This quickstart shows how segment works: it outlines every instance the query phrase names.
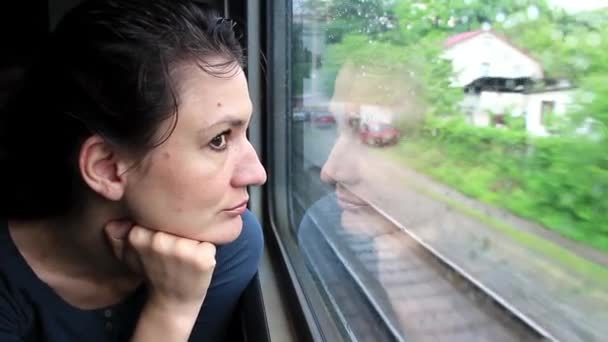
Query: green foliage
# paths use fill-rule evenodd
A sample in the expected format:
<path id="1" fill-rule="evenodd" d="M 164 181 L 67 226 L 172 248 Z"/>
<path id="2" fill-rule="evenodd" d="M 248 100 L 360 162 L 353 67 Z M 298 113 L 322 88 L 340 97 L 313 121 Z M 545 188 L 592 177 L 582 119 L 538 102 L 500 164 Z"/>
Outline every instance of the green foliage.
<path id="1" fill-rule="evenodd" d="M 326 20 L 324 30 L 325 32 L 326 42 L 330 44 L 339 43 L 345 35 L 350 34 L 366 35 L 370 37 L 376 37 L 390 30 L 391 25 L 390 18 L 390 12 L 385 8 L 384 1 L 380 0 L 332 0 L 328 1 L 318 0 L 308 0 L 304 5 L 307 12 L 314 15 L 316 13 L 323 13 Z"/>
<path id="2" fill-rule="evenodd" d="M 601 142 L 573 137 L 532 138 L 521 132 L 489 127 L 472 127 L 459 120 L 434 120 L 429 122 L 423 133 L 414 140 L 410 139 L 402 145 L 403 152 L 408 154 L 414 166 L 470 196 L 500 207 L 506 208 L 519 215 L 537 222 L 570 238 L 584 242 L 608 251 L 608 151 Z"/>
<path id="3" fill-rule="evenodd" d="M 587 76 L 582 79 L 577 101 L 581 109 L 572 114 L 576 123 L 578 124 L 582 122 L 586 117 L 590 117 L 600 124 L 598 125 L 604 129 L 608 128 L 608 70 L 606 71 L 598 72 Z"/>
<path id="4" fill-rule="evenodd" d="M 519 132 L 525 132 L 526 130 L 526 125 L 525 118 L 523 115 L 517 116 L 509 115 L 505 115 L 505 126 L 511 130 Z"/>
<path id="5" fill-rule="evenodd" d="M 321 73 L 323 80 L 323 89 L 325 94 L 330 97 L 333 93 L 334 89 L 334 84 L 338 72 L 343 65 L 349 61 L 355 64 L 373 64 L 381 61 L 387 63 L 402 63 L 404 58 L 396 48 L 396 47 L 386 43 L 375 41 L 364 35 L 354 34 L 349 34 L 343 38 L 340 43 L 328 45 L 325 53 L 323 66 Z"/>
<path id="6" fill-rule="evenodd" d="M 479 29 L 484 24 L 495 24 L 496 18 L 500 15 L 505 17 L 524 16 L 530 6 L 535 6 L 540 12 L 547 11 L 548 7 L 545 1 L 531 0 L 492 0 L 478 1 L 456 0 L 439 0 L 422 2 L 414 0 L 403 0 L 396 3 L 393 10 L 398 19 L 402 42 L 413 43 L 421 37 L 438 32 L 457 33 Z"/>
<path id="7" fill-rule="evenodd" d="M 543 117 L 543 124 L 546 128 L 547 132 L 553 135 L 561 135 L 559 136 L 572 135 L 575 131 L 572 129 L 575 127 L 572 123 L 572 117 L 564 115 L 557 115 L 554 113 L 547 113 Z"/>
<path id="8" fill-rule="evenodd" d="M 608 32 L 605 28 L 600 31 L 581 25 L 576 26 L 568 25 L 550 18 L 541 18 L 534 21 L 527 22 L 505 30 L 506 35 L 513 38 L 514 43 L 528 51 L 540 61 L 548 77 L 558 77 L 567 78 L 575 82 L 585 75 L 606 67 L 604 60 L 604 52 L 607 44 Z M 562 15 L 567 18 L 566 14 Z"/>

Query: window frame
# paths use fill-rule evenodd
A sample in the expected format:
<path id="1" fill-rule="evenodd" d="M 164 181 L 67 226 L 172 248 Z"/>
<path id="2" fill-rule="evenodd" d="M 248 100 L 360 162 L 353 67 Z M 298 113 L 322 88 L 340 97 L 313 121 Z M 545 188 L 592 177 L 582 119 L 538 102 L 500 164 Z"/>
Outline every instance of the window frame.
<path id="1" fill-rule="evenodd" d="M 289 179 L 291 172 L 289 158 L 291 145 L 290 130 L 292 117 L 290 104 L 291 84 L 291 57 L 292 1 L 264 1 L 265 12 L 267 20 L 265 27 L 266 37 L 259 37 L 267 44 L 264 50 L 266 54 L 265 73 L 265 127 L 264 154 L 269 176 L 266 186 L 267 195 L 264 201 L 265 232 L 267 247 L 274 263 L 282 275 L 284 294 L 293 314 L 291 319 L 297 334 L 302 340 L 322 341 L 345 341 L 311 276 L 294 238 L 285 235 L 291 234 L 291 222 L 293 222 L 290 194 L 291 186 Z"/>

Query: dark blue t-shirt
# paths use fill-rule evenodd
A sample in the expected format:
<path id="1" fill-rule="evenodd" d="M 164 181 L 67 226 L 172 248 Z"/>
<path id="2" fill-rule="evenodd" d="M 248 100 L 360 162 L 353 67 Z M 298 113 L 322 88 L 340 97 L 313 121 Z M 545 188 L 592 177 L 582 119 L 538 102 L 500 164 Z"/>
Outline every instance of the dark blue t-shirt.
<path id="1" fill-rule="evenodd" d="M 45 283 L 38 278 L 17 249 L 10 235 L 5 221 L 0 221 L 0 342 L 33 341 L 57 342 L 62 341 L 129 341 L 146 298 L 146 287 L 142 286 L 120 303 L 109 307 L 92 310 L 82 310 L 72 306 L 63 300 Z M 216 255 L 216 266 L 210 287 L 189 341 L 224 341 L 235 308 L 242 293 L 257 271 L 263 245 L 263 238 L 260 225 L 252 213 L 248 211 L 243 216 L 243 230 L 239 237 L 231 243 L 218 247 Z"/>

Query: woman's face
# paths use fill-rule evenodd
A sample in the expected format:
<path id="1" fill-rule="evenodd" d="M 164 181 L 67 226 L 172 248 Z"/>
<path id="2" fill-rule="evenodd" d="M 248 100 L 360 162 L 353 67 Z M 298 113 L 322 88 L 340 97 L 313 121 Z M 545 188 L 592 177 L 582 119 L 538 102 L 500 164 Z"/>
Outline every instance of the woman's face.
<path id="1" fill-rule="evenodd" d="M 180 69 L 179 106 L 177 124 L 172 134 L 163 144 L 149 152 L 139 167 L 129 171 L 125 193 L 125 201 L 134 221 L 138 224 L 148 228 L 163 231 L 187 238 L 219 244 L 230 242 L 240 235 L 242 224 L 240 214 L 244 211 L 248 198 L 247 186 L 260 185 L 266 182 L 266 173 L 246 135 L 246 131 L 252 115 L 252 107 L 244 74 L 241 68 L 220 77 L 210 76 L 195 66 Z M 168 122 L 159 130 L 163 132 L 172 124 Z"/>

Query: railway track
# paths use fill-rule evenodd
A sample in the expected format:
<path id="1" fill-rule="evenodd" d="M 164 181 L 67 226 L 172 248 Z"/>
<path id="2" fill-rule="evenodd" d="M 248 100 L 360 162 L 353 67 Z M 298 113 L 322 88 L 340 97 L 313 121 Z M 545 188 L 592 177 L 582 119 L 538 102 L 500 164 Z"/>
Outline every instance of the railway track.
<path id="1" fill-rule="evenodd" d="M 508 302 L 486 288 L 478 281 L 450 262 L 396 222 L 391 222 L 396 233 L 371 237 L 362 237 L 340 228 L 338 211 L 330 195 L 308 209 L 298 232 L 299 242 L 314 276 L 337 320 L 342 322 L 344 336 L 351 340 L 358 341 L 520 341 L 556 340 L 531 319 L 520 312 Z M 317 199 L 320 194 L 310 194 L 311 189 L 322 189 L 326 194 L 327 186 L 321 188 L 308 186 L 309 195 Z M 305 205 L 309 200 L 300 197 L 301 210 L 306 209 Z"/>

